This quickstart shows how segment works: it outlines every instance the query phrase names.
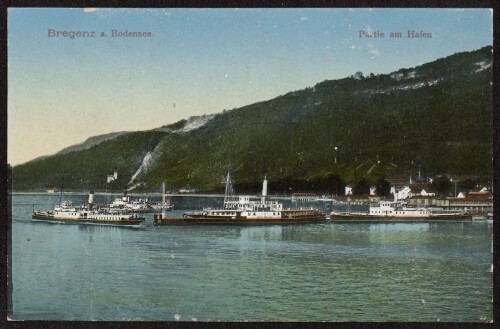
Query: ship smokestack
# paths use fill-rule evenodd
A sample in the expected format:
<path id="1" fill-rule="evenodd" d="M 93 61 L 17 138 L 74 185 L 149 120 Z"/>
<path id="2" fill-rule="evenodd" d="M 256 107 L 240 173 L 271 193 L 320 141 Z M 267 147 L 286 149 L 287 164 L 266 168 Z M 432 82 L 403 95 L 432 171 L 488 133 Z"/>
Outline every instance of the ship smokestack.
<path id="1" fill-rule="evenodd" d="M 122 200 L 123 202 L 127 202 L 128 200 L 127 194 L 127 190 L 124 191 L 124 197 L 123 195 Z"/>
<path id="2" fill-rule="evenodd" d="M 264 202 L 266 200 L 268 192 L 268 183 L 267 178 L 268 177 L 264 176 L 262 192 L 262 202 Z"/>
<path id="3" fill-rule="evenodd" d="M 88 210 L 92 210 L 93 206 L 94 195 L 94 191 L 90 191 L 88 198 Z"/>

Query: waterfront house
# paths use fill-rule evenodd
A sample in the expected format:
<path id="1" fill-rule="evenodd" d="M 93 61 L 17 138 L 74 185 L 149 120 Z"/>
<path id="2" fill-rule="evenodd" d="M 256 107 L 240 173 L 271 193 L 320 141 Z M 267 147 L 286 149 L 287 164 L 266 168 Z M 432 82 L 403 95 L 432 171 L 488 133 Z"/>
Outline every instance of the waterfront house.
<path id="1" fill-rule="evenodd" d="M 424 196 L 422 195 L 413 196 L 407 200 L 407 205 L 411 207 L 436 207 L 445 209 L 462 211 L 470 214 L 479 215 L 485 215 L 485 214 L 493 211 L 493 198 L 491 195 L 481 196 L 466 196 L 461 192 L 459 196 L 455 197 Z"/>
<path id="2" fill-rule="evenodd" d="M 454 197 L 448 198 L 449 202 L 449 209 L 456 210 L 461 210 L 471 214 L 485 214 L 493 212 L 493 198 L 490 194 L 489 196 L 478 196 L 458 197 Z"/>
<path id="3" fill-rule="evenodd" d="M 292 196 L 292 200 L 295 201 L 312 201 L 318 198 L 319 197 L 317 194 L 313 193 L 293 193 Z"/>
<path id="4" fill-rule="evenodd" d="M 183 194 L 188 194 L 195 193 L 198 191 L 195 189 L 187 188 L 183 188 L 178 190 L 178 193 Z"/>
<path id="5" fill-rule="evenodd" d="M 436 192 L 429 189 L 425 190 L 427 189 L 423 189 L 420 191 L 420 195 L 423 196 L 435 196 L 436 194 Z"/>
<path id="6" fill-rule="evenodd" d="M 117 179 L 118 173 L 117 174 L 117 169 L 113 170 L 115 171 L 109 172 L 108 171 L 107 178 L 107 183 L 109 183 Z"/>
<path id="7" fill-rule="evenodd" d="M 387 182 L 391 184 L 391 187 L 395 187 L 397 188 L 403 186 L 407 184 L 407 182 L 406 178 L 396 177 L 390 177 L 385 179 Z"/>
<path id="8" fill-rule="evenodd" d="M 450 205 L 449 199 L 445 197 L 440 197 L 433 195 L 416 195 L 407 199 L 407 205 L 411 207 L 426 207 L 424 208 L 432 207 L 445 208 L 445 209 L 449 208 L 449 203 Z"/>
<path id="9" fill-rule="evenodd" d="M 379 198 L 374 196 L 370 197 L 369 195 L 351 195 L 347 197 L 347 202 L 348 204 L 359 205 L 369 205 L 372 199 L 374 200 L 376 200 L 372 198 Z"/>
<path id="10" fill-rule="evenodd" d="M 348 196 L 353 195 L 353 191 L 352 187 L 348 186 L 345 186 L 345 195 Z"/>
<path id="11" fill-rule="evenodd" d="M 486 187 L 476 187 L 469 191 L 468 195 L 471 197 L 477 196 L 480 197 L 484 197 L 492 194 L 490 192 Z"/>
<path id="12" fill-rule="evenodd" d="M 410 190 L 409 194 L 410 198 L 412 196 L 420 195 L 429 196 L 435 195 L 435 193 L 432 188 L 431 184 L 424 182 L 426 183 L 414 183 L 409 185 Z"/>
<path id="13" fill-rule="evenodd" d="M 404 186 L 398 190 L 394 187 L 391 187 L 390 194 L 393 195 L 394 195 L 395 192 L 397 195 L 397 199 L 399 200 L 403 200 L 408 198 L 411 196 L 412 196 L 410 187 L 408 186 Z"/>

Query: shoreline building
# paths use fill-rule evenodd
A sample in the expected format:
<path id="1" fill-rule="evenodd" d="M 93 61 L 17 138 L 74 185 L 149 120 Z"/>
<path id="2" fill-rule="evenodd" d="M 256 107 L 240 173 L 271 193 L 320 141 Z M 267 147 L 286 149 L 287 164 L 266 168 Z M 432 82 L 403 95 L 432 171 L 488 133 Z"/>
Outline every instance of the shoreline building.
<path id="1" fill-rule="evenodd" d="M 493 212 L 493 195 L 485 188 L 478 189 L 474 189 L 467 193 L 465 192 L 461 192 L 455 197 L 449 197 L 426 195 L 419 195 L 413 196 L 407 199 L 407 205 L 411 207 L 437 207 L 446 209 L 463 211 L 469 214 L 478 215 L 484 215 Z"/>
<path id="2" fill-rule="evenodd" d="M 313 193 L 293 193 L 292 196 L 292 201 L 312 201 L 320 197 L 317 194 Z"/>
<path id="3" fill-rule="evenodd" d="M 117 179 L 118 175 L 116 167 L 113 172 L 109 172 L 107 175 L 107 183 L 109 183 Z"/>

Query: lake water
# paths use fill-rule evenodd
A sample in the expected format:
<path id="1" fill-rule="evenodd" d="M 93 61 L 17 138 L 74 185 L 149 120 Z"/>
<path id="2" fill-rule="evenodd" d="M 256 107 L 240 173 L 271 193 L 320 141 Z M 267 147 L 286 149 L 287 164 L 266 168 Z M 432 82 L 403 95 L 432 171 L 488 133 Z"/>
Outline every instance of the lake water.
<path id="1" fill-rule="evenodd" d="M 292 226 L 239 227 L 213 226 L 156 227 L 152 225 L 152 215 L 146 215 L 146 224 L 140 229 L 119 227 L 41 223 L 31 221 L 31 211 L 52 209 L 59 201 L 59 195 L 20 195 L 12 195 L 12 267 L 11 319 L 40 320 L 138 320 L 183 321 L 432 321 L 489 322 L 493 319 L 491 262 L 492 225 L 485 221 L 445 223 L 333 223 Z M 177 197 L 172 200 L 178 209 L 195 209 L 205 205 L 221 204 L 221 198 Z M 81 203 L 86 197 L 66 194 L 63 199 Z M 96 195 L 95 202 L 111 201 L 109 196 Z M 186 210 L 175 210 L 179 214 Z"/>

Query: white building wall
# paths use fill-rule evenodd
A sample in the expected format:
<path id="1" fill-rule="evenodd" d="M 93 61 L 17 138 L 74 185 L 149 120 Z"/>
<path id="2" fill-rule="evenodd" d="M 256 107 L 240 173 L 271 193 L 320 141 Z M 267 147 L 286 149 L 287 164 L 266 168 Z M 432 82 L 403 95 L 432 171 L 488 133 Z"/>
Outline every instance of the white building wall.
<path id="1" fill-rule="evenodd" d="M 345 195 L 351 195 L 353 194 L 352 187 L 348 186 L 346 186 L 345 189 Z"/>

